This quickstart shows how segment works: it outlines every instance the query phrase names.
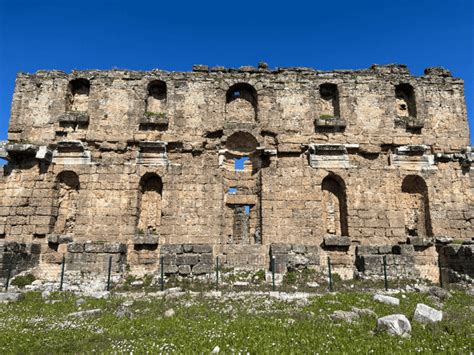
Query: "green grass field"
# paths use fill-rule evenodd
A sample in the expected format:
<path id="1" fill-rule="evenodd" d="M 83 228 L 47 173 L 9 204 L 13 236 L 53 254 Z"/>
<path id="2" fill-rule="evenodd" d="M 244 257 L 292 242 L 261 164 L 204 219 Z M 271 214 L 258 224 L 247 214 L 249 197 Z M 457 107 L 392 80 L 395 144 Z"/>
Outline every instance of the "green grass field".
<path id="1" fill-rule="evenodd" d="M 416 304 L 421 302 L 439 309 L 440 302 L 431 296 L 414 292 L 394 295 L 401 300 L 400 308 L 374 302 L 370 292 L 352 292 L 328 293 L 311 297 L 306 301 L 285 302 L 264 294 L 223 293 L 221 297 L 207 297 L 200 293 L 187 293 L 179 297 L 160 297 L 146 296 L 132 302 L 129 296 L 112 295 L 109 299 L 94 299 L 85 297 L 81 306 L 75 303 L 79 297 L 66 293 L 52 293 L 48 299 L 57 301 L 53 304 L 42 298 L 40 293 L 28 292 L 24 300 L 0 305 L 0 353 L 77 353 L 81 352 L 188 353 L 210 353 L 217 345 L 222 353 L 393 353 L 419 352 L 468 353 L 474 351 L 474 299 L 463 291 L 452 291 L 453 296 L 442 303 L 444 318 L 440 323 L 427 325 L 412 322 L 413 329 L 410 338 L 400 338 L 374 332 L 376 323 L 376 317 L 366 316 L 351 324 L 330 319 L 329 315 L 336 310 L 350 310 L 352 306 L 371 309 L 379 316 L 402 312 L 411 320 Z M 102 310 L 102 314 L 82 317 L 67 316 L 72 312 L 98 308 Z M 165 311 L 173 308 L 175 316 L 165 317 Z"/>

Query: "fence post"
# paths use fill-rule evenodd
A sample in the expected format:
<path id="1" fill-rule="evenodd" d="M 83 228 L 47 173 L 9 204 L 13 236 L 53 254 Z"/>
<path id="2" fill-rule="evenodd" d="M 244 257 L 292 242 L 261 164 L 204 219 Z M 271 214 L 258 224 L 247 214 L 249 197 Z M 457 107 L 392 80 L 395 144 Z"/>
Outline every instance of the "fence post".
<path id="1" fill-rule="evenodd" d="M 12 253 L 11 259 L 10 257 L 10 262 L 7 270 L 7 274 L 5 287 L 5 291 L 8 291 L 9 284 L 11 275 L 13 260 L 14 257 Z"/>
<path id="2" fill-rule="evenodd" d="M 383 263 L 384 279 L 384 283 L 385 289 L 387 292 L 388 288 L 387 271 L 386 255 L 384 255 L 383 258 Z"/>
<path id="3" fill-rule="evenodd" d="M 60 284 L 59 290 L 62 291 L 63 289 L 64 272 L 65 270 L 65 257 L 63 253 L 61 269 Z"/>
<path id="4" fill-rule="evenodd" d="M 444 286 L 443 271 L 441 265 L 438 261 L 439 271 L 439 279 L 440 287 L 443 288 L 444 288 Z"/>
<path id="5" fill-rule="evenodd" d="M 331 261 L 329 256 L 328 258 L 328 268 L 329 284 L 329 291 L 332 292 L 333 290 L 333 284 L 331 268 Z"/>
<path id="6" fill-rule="evenodd" d="M 108 270 L 107 287 L 107 291 L 110 291 L 111 272 L 112 266 L 112 256 L 109 257 Z"/>
<path id="7" fill-rule="evenodd" d="M 163 291 L 164 291 L 164 260 L 163 256 L 160 256 L 160 269 L 161 277 L 160 290 Z"/>
<path id="8" fill-rule="evenodd" d="M 276 290 L 275 281 L 275 256 L 272 256 L 272 263 L 271 267 L 272 271 L 272 290 L 274 291 Z"/>
<path id="9" fill-rule="evenodd" d="M 216 289 L 217 291 L 219 287 L 218 283 L 219 285 L 219 258 L 217 255 L 216 260 Z"/>

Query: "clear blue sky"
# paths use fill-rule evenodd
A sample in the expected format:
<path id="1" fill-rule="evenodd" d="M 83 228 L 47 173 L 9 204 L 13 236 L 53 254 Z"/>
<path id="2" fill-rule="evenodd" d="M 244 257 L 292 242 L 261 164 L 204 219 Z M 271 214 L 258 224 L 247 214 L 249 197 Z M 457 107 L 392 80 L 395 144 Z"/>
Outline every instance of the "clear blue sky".
<path id="1" fill-rule="evenodd" d="M 285 66 L 305 66 L 323 70 L 365 68 L 374 63 L 406 63 L 414 75 L 421 75 L 426 66 L 443 66 L 465 80 L 466 93 L 471 129 L 474 129 L 473 0 L 387 1 L 352 0 L 348 1 L 224 1 L 136 1 L 0 0 L 0 139 L 6 139 L 15 75 L 19 71 L 33 72 L 39 69 L 57 69 L 67 71 L 74 69 L 109 69 L 114 67 L 146 70 L 154 68 L 181 71 L 191 70 L 192 64 L 222 65 L 232 67 L 244 65 L 256 65 L 258 61 L 267 61 L 270 67 Z"/>

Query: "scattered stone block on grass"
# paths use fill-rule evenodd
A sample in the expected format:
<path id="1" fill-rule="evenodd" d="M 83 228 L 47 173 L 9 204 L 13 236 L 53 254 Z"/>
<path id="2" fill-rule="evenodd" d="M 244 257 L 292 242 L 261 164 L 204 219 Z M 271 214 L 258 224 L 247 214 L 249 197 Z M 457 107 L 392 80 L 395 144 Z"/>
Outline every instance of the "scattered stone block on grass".
<path id="1" fill-rule="evenodd" d="M 377 319 L 377 326 L 376 328 L 378 332 L 387 332 L 389 335 L 406 337 L 410 335 L 412 329 L 409 321 L 405 315 L 401 314 L 393 314 Z"/>
<path id="2" fill-rule="evenodd" d="M 395 306 L 399 306 L 400 304 L 400 300 L 394 297 L 379 294 L 375 294 L 373 299 L 376 301 L 390 305 Z"/>
<path id="3" fill-rule="evenodd" d="M 416 305 L 416 308 L 414 314 L 413 320 L 422 323 L 433 323 L 441 321 L 443 317 L 443 312 L 435 309 L 424 304 L 420 303 Z"/>

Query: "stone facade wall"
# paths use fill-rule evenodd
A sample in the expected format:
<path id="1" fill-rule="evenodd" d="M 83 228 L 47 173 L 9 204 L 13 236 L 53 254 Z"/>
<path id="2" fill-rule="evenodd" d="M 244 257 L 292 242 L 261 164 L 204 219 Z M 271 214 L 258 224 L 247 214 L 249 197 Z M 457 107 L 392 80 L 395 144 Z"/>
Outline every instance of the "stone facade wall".
<path id="1" fill-rule="evenodd" d="M 443 69 L 429 67 L 421 77 L 412 76 L 402 65 L 375 66 L 364 70 L 326 72 L 305 68 L 280 68 L 272 70 L 262 66 L 231 69 L 195 66 L 193 72 L 137 71 L 76 71 L 69 74 L 57 71 L 40 71 L 34 74 L 18 73 L 14 94 L 8 140 L 0 145 L 0 157 L 9 160 L 0 179 L 0 239 L 41 245 L 41 263 L 58 263 L 48 240 L 56 235 L 70 243 L 104 242 L 126 244 L 126 261 L 133 272 L 150 272 L 159 268 L 158 258 L 166 245 L 211 245 L 226 267 L 268 268 L 271 243 L 320 247 L 321 267 L 329 255 L 336 269 L 350 278 L 355 269 L 356 247 L 407 244 L 412 237 L 434 238 L 441 235 L 465 241 L 473 236 L 473 188 L 472 159 L 462 82 Z M 424 261 L 418 269 L 422 276 L 431 275 L 436 266 Z M 343 245 L 325 245 L 333 237 L 347 237 Z M 419 258 L 436 260 L 430 249 Z M 239 158 L 244 160 L 243 169 L 234 169 Z"/>
<path id="2" fill-rule="evenodd" d="M 39 264 L 40 250 L 40 245 L 36 244 L 25 244 L 21 243 L 0 241 L 0 278 L 6 278 L 10 269 L 10 276 L 13 276 L 23 271 L 33 268 Z"/>
<path id="3" fill-rule="evenodd" d="M 457 244 L 451 244 L 440 248 L 440 266 L 447 271 L 446 279 L 450 282 L 457 282 L 461 280 L 468 280 L 472 283 L 474 280 L 474 244 L 461 245 Z"/>
<path id="4" fill-rule="evenodd" d="M 195 276 L 212 273 L 214 263 L 213 246 L 208 244 L 170 244 L 161 246 L 161 254 L 163 257 L 163 261 L 164 273 L 167 275 Z"/>
<path id="5" fill-rule="evenodd" d="M 270 247 L 270 253 L 274 263 L 276 273 L 285 273 L 288 271 L 300 270 L 304 268 L 315 268 L 320 265 L 320 254 L 318 246 L 309 246 L 298 244 L 272 244 Z"/>
<path id="6" fill-rule="evenodd" d="M 387 276 L 394 277 L 409 277 L 414 278 L 420 275 L 415 265 L 415 251 L 413 245 L 383 245 L 381 246 L 361 246 L 357 248 L 357 261 L 356 261 L 359 271 L 363 273 L 367 276 L 384 276 L 383 260 L 385 257 L 386 263 L 386 268 Z"/>

